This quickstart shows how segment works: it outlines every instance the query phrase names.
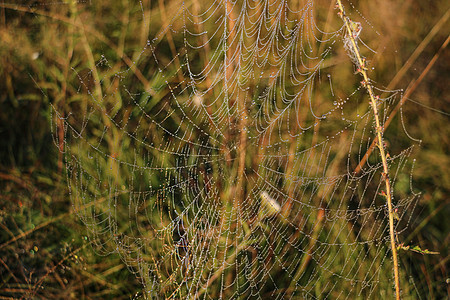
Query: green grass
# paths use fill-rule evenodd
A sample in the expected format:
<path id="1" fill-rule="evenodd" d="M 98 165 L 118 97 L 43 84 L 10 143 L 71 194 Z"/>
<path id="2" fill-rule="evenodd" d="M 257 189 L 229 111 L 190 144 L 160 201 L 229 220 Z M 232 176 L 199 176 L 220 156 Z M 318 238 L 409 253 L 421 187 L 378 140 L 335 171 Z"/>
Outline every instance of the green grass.
<path id="1" fill-rule="evenodd" d="M 91 246 L 92 234 L 80 220 L 70 200 L 65 169 L 62 165 L 63 157 L 58 150 L 58 131 L 53 110 L 86 112 L 93 104 L 85 95 L 87 87 L 99 94 L 109 92 L 94 82 L 96 78 L 103 78 L 105 86 L 115 87 L 113 74 L 130 66 L 128 62 L 137 59 L 148 34 L 153 37 L 164 22 L 157 2 L 144 7 L 146 17 L 154 22 L 148 29 L 135 19 L 143 18 L 139 5 L 126 1 L 110 3 L 94 1 L 90 4 L 37 6 L 32 8 L 0 4 L 0 167 L 0 298 L 63 299 L 71 298 L 94 299 L 129 299 L 136 295 L 142 295 L 142 285 L 116 254 L 109 254 L 111 249 Z M 422 194 L 416 206 L 406 211 L 407 229 L 399 235 L 402 242 L 439 252 L 439 255 L 423 255 L 412 252 L 399 251 L 401 281 L 404 298 L 440 299 L 448 296 L 448 258 L 449 226 L 446 218 L 450 212 L 448 196 L 450 189 L 450 138 L 448 100 L 448 52 L 443 51 L 434 66 L 410 97 L 435 111 L 406 100 L 402 113 L 409 135 L 422 140 L 421 147 L 413 149 L 412 156 L 416 159 L 412 176 L 414 192 Z M 387 86 L 417 46 L 449 8 L 447 1 L 435 1 L 425 7 L 422 3 L 393 4 L 389 1 L 359 3 L 358 8 L 380 34 L 368 29 L 364 38 L 377 52 L 370 63 L 376 67 L 372 77 L 379 84 Z M 131 93 L 151 89 L 159 92 L 144 107 L 150 111 L 159 111 L 168 95 L 168 88 L 151 63 L 143 64 L 138 67 L 142 74 L 132 68 L 131 75 L 119 83 L 128 87 Z M 419 76 L 431 59 L 438 51 L 448 34 L 444 25 L 420 53 L 417 59 L 394 88 L 404 88 Z M 134 159 L 130 149 L 138 149 L 138 145 L 118 131 L 108 130 L 101 146 L 105 152 Z M 345 91 L 358 86 L 358 77 L 352 73 L 345 52 L 341 49 L 333 63 L 343 67 L 333 69 L 334 85 Z M 108 169 L 116 167 L 112 159 L 98 158 L 97 165 L 86 159 L 84 167 L 93 171 L 104 170 L 104 174 L 97 174 L 103 182 L 115 182 L 119 187 L 128 186 L 126 168 L 120 169 L 122 177 L 109 176 Z M 398 114 L 385 134 L 391 151 L 396 153 L 410 144 L 410 140 L 395 134 L 403 130 Z M 105 100 L 105 108 L 120 111 L 115 120 L 127 119 L 121 108 L 137 109 L 118 92 Z M 316 276 L 314 295 L 320 295 L 331 278 L 324 273 L 315 273 L 314 262 L 305 267 L 305 277 Z M 111 120 L 94 115 L 90 135 L 95 142 Z M 395 188 L 399 198 L 409 195 L 409 176 L 407 172 L 397 179 Z M 376 260 L 384 250 L 374 247 L 363 250 L 384 268 L 381 273 L 391 277 L 390 265 Z M 172 58 L 169 42 L 165 40 L 159 47 L 158 59 L 167 64 Z M 143 174 L 140 180 L 156 186 L 166 174 Z M 388 284 L 375 289 L 381 294 L 372 294 L 372 298 L 386 298 L 393 295 L 392 287 Z M 151 124 L 129 123 L 128 132 L 132 128 L 156 128 Z M 165 167 L 176 164 L 167 157 L 155 157 Z M 356 261 L 363 261 L 355 249 L 340 249 L 344 253 L 355 251 L 350 257 Z M 362 264 L 358 276 L 363 276 L 374 267 Z M 180 120 L 175 115 L 165 125 L 178 127 Z M 347 241 L 344 233 L 336 231 L 331 233 L 337 240 Z M 288 279 L 279 277 L 279 286 L 289 289 Z M 107 193 L 91 184 L 89 193 Z M 321 130 L 334 132 L 333 123 L 327 123 Z M 155 135 L 155 144 L 164 142 L 167 136 Z M 104 53 L 110 65 L 96 64 L 101 58 Z M 118 218 L 128 218 L 128 211 L 118 211 Z M 169 75 L 176 82 L 175 69 L 168 69 Z M 222 194 L 232 193 L 231 187 L 223 186 Z M 312 234 L 324 237 L 327 233 L 326 229 Z M 179 36 L 174 35 L 174 44 L 182 43 Z M 98 238 L 113 244 L 107 235 Z M 88 202 L 80 204 L 94 210 L 93 205 Z M 246 260 L 243 252 L 235 259 Z M 361 107 L 366 100 L 362 97 L 358 100 Z M 174 9 L 169 0 L 166 10 Z M 265 292 L 270 293 L 273 287 L 268 286 Z M 314 220 L 306 227 L 313 229 Z M 328 230 L 348 225 L 343 223 Z M 305 241 L 304 247 L 314 246 Z M 352 287 L 342 286 L 344 292 Z M 138 103 L 146 103 L 146 99 L 140 99 Z M 81 77 L 87 86 L 79 83 Z M 280 243 L 279 253 L 284 253 Z M 142 129 L 140 137 L 147 133 Z M 225 277 L 234 275 L 229 271 Z M 243 287 L 246 281 L 240 278 Z M 371 27 L 363 22 L 365 28 Z"/>

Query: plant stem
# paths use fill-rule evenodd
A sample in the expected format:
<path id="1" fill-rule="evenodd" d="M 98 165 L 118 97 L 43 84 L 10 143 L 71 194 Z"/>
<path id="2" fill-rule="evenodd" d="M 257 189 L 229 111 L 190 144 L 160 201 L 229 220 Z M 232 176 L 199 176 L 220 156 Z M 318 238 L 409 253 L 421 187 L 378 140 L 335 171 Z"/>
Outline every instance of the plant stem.
<path id="1" fill-rule="evenodd" d="M 354 33 L 351 27 L 349 18 L 345 16 L 344 8 L 342 4 L 341 0 L 337 0 L 337 8 L 339 9 L 340 15 L 346 27 L 348 37 L 351 41 L 351 46 L 359 64 L 358 69 L 359 73 L 364 77 L 364 85 L 369 95 L 372 108 L 374 115 L 376 128 L 376 136 L 377 140 L 383 167 L 383 176 L 385 183 L 387 204 L 388 206 L 389 220 L 390 238 L 392 254 L 393 258 L 396 299 L 400 300 L 400 289 L 397 250 L 395 240 L 394 223 L 394 217 L 392 203 L 391 187 L 389 177 L 389 172 L 383 138 L 382 134 L 383 132 L 380 121 L 377 106 L 377 100 L 375 96 L 365 68 L 365 63 L 361 55 L 355 39 Z"/>
<path id="2" fill-rule="evenodd" d="M 199 299 L 199 298 L 202 294 L 206 292 L 209 287 L 216 279 L 220 277 L 225 270 L 227 265 L 231 264 L 236 257 L 240 252 L 241 251 L 247 247 L 248 247 L 248 243 L 246 242 L 250 236 L 251 235 L 251 231 L 246 234 L 242 240 L 242 243 L 239 244 L 236 249 L 227 259 L 220 268 L 217 269 L 214 274 L 210 277 L 206 283 L 191 299 Z"/>
<path id="3" fill-rule="evenodd" d="M 450 35 L 447 38 L 425 68 L 417 79 L 411 81 L 406 89 L 405 93 L 395 108 L 391 112 L 388 118 L 384 124 L 383 130 L 385 131 L 401 107 L 409 98 L 411 94 L 415 91 L 418 86 L 429 72 L 436 62 L 441 54 L 442 54 L 450 42 Z M 355 169 L 353 173 L 359 173 L 370 155 L 375 147 L 375 139 L 368 149 L 358 165 Z M 391 83 L 387 88 L 387 90 L 392 89 Z"/>

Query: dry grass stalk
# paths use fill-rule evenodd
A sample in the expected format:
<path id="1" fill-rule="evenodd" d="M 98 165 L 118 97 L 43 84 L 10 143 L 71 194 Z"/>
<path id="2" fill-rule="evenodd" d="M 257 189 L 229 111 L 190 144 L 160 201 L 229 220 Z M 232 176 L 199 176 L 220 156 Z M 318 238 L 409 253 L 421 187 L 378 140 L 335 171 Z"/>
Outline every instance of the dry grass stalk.
<path id="1" fill-rule="evenodd" d="M 394 214 L 392 202 L 392 193 L 389 175 L 389 170 L 387 162 L 387 158 L 383 138 L 383 131 L 378 113 L 377 102 L 378 98 L 375 95 L 368 76 L 366 66 L 365 59 L 362 57 L 356 40 L 361 30 L 360 24 L 351 21 L 349 17 L 346 16 L 341 0 L 337 0 L 336 8 L 338 9 L 338 13 L 344 22 L 347 34 L 345 38 L 346 46 L 351 54 L 352 61 L 357 65 L 358 73 L 360 73 L 363 78 L 362 84 L 368 92 L 370 99 L 370 103 L 374 114 L 376 135 L 377 142 L 383 167 L 383 179 L 385 182 L 387 205 L 388 205 L 390 236 L 391 248 L 393 257 L 396 298 L 398 300 L 400 299 L 400 289 L 398 263 L 397 251 L 395 239 L 394 224 Z"/>

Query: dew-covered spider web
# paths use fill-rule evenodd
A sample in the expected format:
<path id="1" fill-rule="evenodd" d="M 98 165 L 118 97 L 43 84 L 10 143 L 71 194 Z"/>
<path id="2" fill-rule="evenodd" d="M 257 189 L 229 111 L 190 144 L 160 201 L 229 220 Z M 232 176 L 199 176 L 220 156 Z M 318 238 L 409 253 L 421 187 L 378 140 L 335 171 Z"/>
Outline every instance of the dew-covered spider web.
<path id="1" fill-rule="evenodd" d="M 352 83 L 341 80 L 341 74 L 355 72 L 353 53 L 346 45 L 346 32 L 331 3 L 321 4 L 314 1 L 245 0 L 239 1 L 160 1 L 125 4 L 130 25 L 140 29 L 117 39 L 117 46 L 105 43 L 100 54 L 87 47 L 97 38 L 93 32 L 84 31 L 85 52 L 91 65 L 74 64 L 71 71 L 78 81 L 78 98 L 53 112 L 55 141 L 64 153 L 69 194 L 76 211 L 86 226 L 95 249 L 103 255 L 116 253 L 143 284 L 142 296 L 147 298 L 208 299 L 351 299 L 393 295 L 393 275 L 382 164 L 377 149 L 372 152 L 360 170 L 354 172 L 375 139 L 373 114 L 357 75 Z M 395 229 L 398 234 L 407 227 L 417 197 L 411 187 L 412 145 L 401 145 L 389 157 L 390 178 L 394 189 Z M 380 117 L 384 123 L 401 96 L 401 91 L 386 91 L 372 83 L 379 97 Z M 352 23 L 362 51 L 369 57 L 374 53 L 363 42 L 364 30 L 374 30 L 360 18 L 361 23 Z M 395 194 L 397 183 L 407 187 L 410 196 L 400 197 Z M 398 132 L 391 132 L 391 144 L 395 144 L 395 136 L 408 134 L 398 125 Z M 57 132 L 62 125 L 65 131 L 62 137 Z M 132 43 L 140 47 L 129 49 L 125 46 Z M 118 29 L 111 26 L 112 39 Z"/>

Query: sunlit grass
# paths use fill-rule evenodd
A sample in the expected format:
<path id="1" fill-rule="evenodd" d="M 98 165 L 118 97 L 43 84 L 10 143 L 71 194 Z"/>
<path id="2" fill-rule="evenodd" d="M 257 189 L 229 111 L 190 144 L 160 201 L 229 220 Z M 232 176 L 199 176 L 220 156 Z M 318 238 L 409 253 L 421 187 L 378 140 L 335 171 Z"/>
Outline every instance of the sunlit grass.
<path id="1" fill-rule="evenodd" d="M 142 288 L 117 255 L 99 256 L 95 253 L 108 255 L 114 242 L 109 235 L 91 236 L 100 246 L 91 247 L 85 237 L 91 234 L 78 219 L 77 210 L 72 207 L 66 186 L 66 171 L 58 166 L 64 157 L 58 154 L 60 124 L 52 122 L 57 116 L 54 110 L 65 113 L 64 118 L 83 118 L 94 104 L 86 94 L 86 90 L 95 91 L 97 99 L 108 93 L 114 95 L 105 99 L 103 105 L 114 119 L 93 115 L 90 135 L 94 143 L 104 134 L 100 149 L 109 156 L 83 152 L 86 146 L 72 147 L 73 154 L 83 157 L 82 167 L 96 178 L 85 178 L 89 183 L 84 193 L 103 200 L 111 191 L 110 186 L 118 187 L 118 204 L 128 204 L 128 198 L 120 193 L 129 191 L 130 170 L 119 165 L 118 160 L 133 161 L 138 165 L 145 165 L 145 155 L 154 155 L 159 164 L 168 167 L 178 163 L 169 158 L 139 150 L 138 144 L 111 125 L 112 121 L 125 123 L 127 116 L 123 109 L 138 109 L 122 97 L 123 93 L 110 93 L 126 85 L 131 94 L 142 90 L 159 92 L 150 102 L 144 98 L 136 100 L 148 111 L 158 111 L 169 94 L 167 86 L 151 64 L 134 67 L 130 62 L 136 60 L 146 43 L 146 35 L 156 35 L 163 22 L 159 5 L 144 6 L 144 13 L 136 6 L 124 2 L 119 4 L 94 2 L 87 4 L 34 7 L 2 5 L 0 34 L 2 41 L 0 48 L 2 79 L 0 101 L 2 122 L 0 217 L 2 230 L 0 242 L 2 265 L 0 295 L 7 297 L 36 297 L 47 298 L 78 297 L 128 299 Z M 402 112 L 409 130 L 414 136 L 424 138 L 423 147 L 414 154 L 417 160 L 412 174 L 416 191 L 423 192 L 423 197 L 411 213 L 408 230 L 401 235 L 406 241 L 441 252 L 439 256 L 424 257 L 414 253 L 400 253 L 404 298 L 418 294 L 423 297 L 438 298 L 447 296 L 445 260 L 448 253 L 447 229 L 441 220 L 448 210 L 449 173 L 445 166 L 448 159 L 447 116 L 407 103 Z M 377 52 L 370 63 L 377 68 L 373 73 L 378 83 L 386 84 L 428 32 L 424 28 L 430 29 L 446 8 L 445 1 L 438 1 L 432 10 L 424 10 L 417 4 L 396 9 L 379 9 L 370 4 L 360 4 L 360 9 L 374 27 L 364 38 Z M 379 273 L 388 276 L 380 279 L 386 286 L 377 286 L 372 298 L 392 297 L 390 263 L 379 262 L 389 256 L 383 249 L 374 245 L 364 249 L 365 258 L 354 248 L 330 249 L 321 263 L 327 265 L 326 257 L 336 257 L 335 262 L 345 258 L 363 262 L 372 262 L 376 265 L 362 265 L 354 276 L 361 279 L 372 269 L 384 268 Z M 335 62 L 343 68 L 333 68 L 333 85 L 344 91 L 359 86 L 358 78 L 353 74 L 342 49 Z M 416 98 L 440 110 L 446 109 L 433 99 L 442 94 L 443 75 L 430 74 L 430 80 L 423 83 L 427 87 L 418 92 Z M 332 278 L 319 271 L 314 261 L 304 267 L 305 277 L 314 278 L 314 295 L 327 294 L 327 284 Z M 335 228 L 350 226 L 344 221 L 314 232 L 314 225 L 321 217 L 312 214 L 305 228 L 311 230 L 311 236 L 328 236 L 328 229 L 336 240 L 348 241 L 348 236 Z M 415 65 L 420 70 L 440 46 L 443 33 L 439 33 Z M 169 174 L 157 172 L 144 172 L 135 181 L 157 186 Z M 80 208 L 98 213 L 98 221 L 110 214 L 98 199 L 97 203 L 75 203 L 79 213 Z M 401 122 L 393 122 L 386 135 L 394 148 L 408 144 L 408 140 L 396 141 L 395 130 L 401 130 Z M 154 124 L 133 123 L 131 119 L 127 132 L 136 130 L 142 139 L 148 129 L 156 133 L 158 129 Z M 160 46 L 159 59 L 167 64 L 172 58 L 169 42 Z M 403 87 L 420 72 L 413 69 L 395 88 Z M 115 81 L 114 74 L 131 67 L 129 76 L 123 81 Z M 128 220 L 129 208 L 113 212 L 117 220 Z M 171 217 L 155 214 L 149 218 L 157 218 L 161 227 L 170 223 Z M 159 260 L 156 251 L 143 253 L 150 265 Z M 420 23 L 409 24 L 418 11 L 427 13 Z M 154 135 L 154 144 L 163 144 L 167 136 L 160 133 Z M 280 278 L 280 287 L 289 291 L 289 278 Z M 137 233 L 122 223 L 117 232 Z M 160 205 L 157 198 L 147 199 L 147 205 Z M 170 69 L 168 76 L 177 82 L 176 70 Z M 306 250 L 318 246 L 305 241 L 302 245 Z M 234 272 L 226 271 L 223 278 L 230 281 Z M 154 25 L 142 27 L 142 16 Z M 169 122 L 179 125 L 180 121 L 175 114 Z M 137 223 L 148 225 L 138 212 Z M 278 254 L 290 257 L 279 244 Z M 238 253 L 236 259 L 246 261 L 245 253 Z M 384 8 L 394 4 L 383 1 L 377 4 Z M 225 186 L 221 193 L 232 193 L 231 186 Z M 159 240 L 167 242 L 174 237 L 158 236 Z M 302 283 L 302 274 L 289 270 Z M 165 5 L 168 12 L 177 4 L 173 2 Z M 315 137 L 311 135 L 306 138 L 309 148 Z M 352 289 L 351 285 L 341 287 L 344 294 Z M 100 53 L 107 57 L 109 65 L 103 64 Z M 99 77 L 111 91 L 99 86 Z M 156 244 L 145 246 L 152 250 L 162 246 Z M 238 278 L 244 291 L 246 280 Z M 259 248 L 269 251 L 267 245 L 261 244 Z M 395 19 L 387 14 L 396 11 Z M 429 132 L 444 131 L 438 136 Z M 365 30 L 371 26 L 362 21 Z M 274 269 L 282 270 L 281 266 L 274 264 Z M 398 187 L 406 195 L 408 189 Z M 265 227 L 253 225 L 263 232 Z M 324 127 L 324 132 L 336 130 Z M 276 221 L 282 229 L 284 222 Z M 407 24 L 398 30 L 402 21 Z M 96 223 L 87 229 L 95 230 Z M 405 31 L 407 39 L 400 38 Z M 71 116 L 68 112 L 81 112 Z M 232 176 L 233 166 L 227 176 Z M 139 191 L 139 182 L 134 189 Z M 136 209 L 145 209 L 136 204 Z M 213 174 L 216 178 L 224 174 Z"/>

